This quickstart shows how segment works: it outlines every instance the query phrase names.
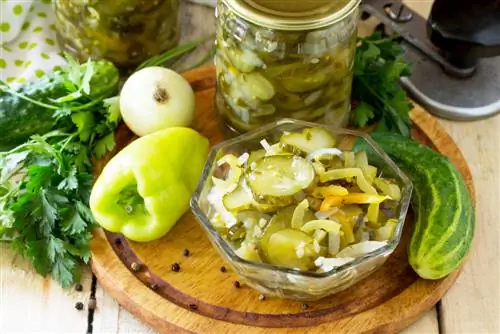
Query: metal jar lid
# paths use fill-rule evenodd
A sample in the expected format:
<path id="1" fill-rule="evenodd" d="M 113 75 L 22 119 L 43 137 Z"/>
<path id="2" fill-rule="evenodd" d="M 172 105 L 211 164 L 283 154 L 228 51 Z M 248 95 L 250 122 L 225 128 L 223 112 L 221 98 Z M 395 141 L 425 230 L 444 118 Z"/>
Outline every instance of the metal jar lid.
<path id="1" fill-rule="evenodd" d="M 254 24 L 271 29 L 284 30 L 294 30 L 292 31 L 318 29 L 329 25 L 338 21 L 351 14 L 359 5 L 362 0 L 221 0 L 225 5 L 231 9 L 238 15 L 244 19 Z"/>

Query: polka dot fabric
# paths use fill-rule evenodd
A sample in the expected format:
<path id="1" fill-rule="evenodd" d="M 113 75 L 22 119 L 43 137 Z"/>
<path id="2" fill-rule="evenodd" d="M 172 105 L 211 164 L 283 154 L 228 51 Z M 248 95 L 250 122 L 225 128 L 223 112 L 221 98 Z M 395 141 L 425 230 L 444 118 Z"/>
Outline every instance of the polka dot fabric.
<path id="1" fill-rule="evenodd" d="M 61 56 L 56 40 L 53 8 L 50 0 L 0 0 L 0 79 L 12 84 L 21 83 L 34 78 L 40 77 L 64 64 L 64 60 Z"/>

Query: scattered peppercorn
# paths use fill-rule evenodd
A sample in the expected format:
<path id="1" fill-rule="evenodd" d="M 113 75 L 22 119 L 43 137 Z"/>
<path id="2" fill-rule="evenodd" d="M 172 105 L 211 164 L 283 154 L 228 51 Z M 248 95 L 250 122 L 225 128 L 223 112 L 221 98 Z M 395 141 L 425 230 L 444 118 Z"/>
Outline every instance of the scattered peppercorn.
<path id="1" fill-rule="evenodd" d="M 115 245 L 119 246 L 120 244 L 121 246 L 122 242 L 120 238 L 116 238 L 114 241 Z"/>
<path id="2" fill-rule="evenodd" d="M 94 310 L 96 307 L 96 300 L 95 298 L 91 298 L 90 300 L 89 298 L 88 309 L 90 310 Z"/>
<path id="3" fill-rule="evenodd" d="M 198 308 L 196 304 L 192 303 L 190 305 L 189 303 L 189 308 L 192 310 L 197 310 L 197 308 Z"/>
<path id="4" fill-rule="evenodd" d="M 75 308 L 78 310 L 83 310 L 84 306 L 85 305 L 81 302 L 77 302 L 75 305 Z"/>
<path id="5" fill-rule="evenodd" d="M 221 272 L 225 273 L 227 270 L 225 266 L 221 266 L 220 269 Z"/>
<path id="6" fill-rule="evenodd" d="M 158 285 L 156 283 L 152 283 L 150 286 L 151 289 L 153 290 L 157 290 L 158 289 Z"/>
<path id="7" fill-rule="evenodd" d="M 133 262 L 131 265 L 131 269 L 135 272 L 139 272 L 141 269 L 141 265 L 139 263 Z"/>
<path id="8" fill-rule="evenodd" d="M 239 281 L 235 281 L 234 280 L 233 285 L 235 288 L 240 288 L 241 286 L 240 282 Z"/>
<path id="9" fill-rule="evenodd" d="M 266 299 L 265 295 L 261 294 L 259 296 L 259 300 L 262 301 L 264 301 Z"/>
<path id="10" fill-rule="evenodd" d="M 309 307 L 309 305 L 305 303 L 304 302 L 301 306 L 302 310 L 307 310 Z"/>
<path id="11" fill-rule="evenodd" d="M 79 292 L 83 290 L 83 288 L 82 284 L 78 283 L 75 285 L 75 290 Z"/>
<path id="12" fill-rule="evenodd" d="M 171 270 L 175 272 L 179 272 L 181 268 L 180 267 L 179 263 L 173 263 L 171 267 Z"/>
<path id="13" fill-rule="evenodd" d="M 183 255 L 186 257 L 187 257 L 191 254 L 190 253 L 189 249 L 184 249 L 183 251 Z"/>

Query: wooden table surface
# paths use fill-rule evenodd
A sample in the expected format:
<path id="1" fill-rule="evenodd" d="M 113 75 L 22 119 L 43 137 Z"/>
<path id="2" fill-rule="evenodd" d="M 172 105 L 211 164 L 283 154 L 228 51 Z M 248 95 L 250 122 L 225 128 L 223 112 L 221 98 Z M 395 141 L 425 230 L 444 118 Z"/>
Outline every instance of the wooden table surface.
<path id="1" fill-rule="evenodd" d="M 477 231 L 474 249 L 458 280 L 438 305 L 427 313 L 418 321 L 405 330 L 406 333 L 500 333 L 500 274 L 499 248 L 500 226 L 499 212 L 500 202 L 500 115 L 486 120 L 464 123 L 441 120 L 443 125 L 461 149 L 468 162 L 473 175 L 477 193 Z M 84 268 L 82 280 L 83 291 L 64 290 L 48 278 L 44 279 L 34 273 L 25 261 L 12 253 L 6 245 L 0 245 L 0 333 L 153 333 L 153 331 L 116 303 L 92 278 L 89 268 Z M 195 36 L 205 36 L 214 28 L 213 9 L 197 5 L 186 5 L 184 9 L 184 40 L 191 40 Z M 410 0 L 406 2 L 424 15 L 428 13 L 432 1 Z M 88 302 L 94 297 L 96 301 L 95 313 L 87 310 Z M 85 304 L 84 310 L 78 312 L 74 306 L 79 300 Z M 185 63 L 194 63 L 198 55 L 192 55 Z"/>

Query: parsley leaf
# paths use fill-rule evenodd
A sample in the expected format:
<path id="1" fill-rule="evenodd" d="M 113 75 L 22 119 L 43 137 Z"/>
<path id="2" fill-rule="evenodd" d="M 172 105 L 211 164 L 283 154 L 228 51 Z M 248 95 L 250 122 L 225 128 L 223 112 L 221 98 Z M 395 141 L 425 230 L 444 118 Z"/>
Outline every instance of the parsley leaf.
<path id="1" fill-rule="evenodd" d="M 73 122 L 78 128 L 78 133 L 82 142 L 87 141 L 90 137 L 94 128 L 95 124 L 95 117 L 91 111 L 84 112 L 80 112 L 72 114 L 71 118 Z"/>
<path id="2" fill-rule="evenodd" d="M 78 180 L 76 176 L 77 171 L 77 167 L 71 167 L 70 171 L 66 177 L 58 184 L 57 188 L 60 190 L 68 190 L 66 191 L 74 190 L 78 188 Z"/>
<path id="3" fill-rule="evenodd" d="M 116 144 L 115 142 L 114 133 L 110 133 L 96 142 L 95 147 L 93 152 L 96 158 L 98 158 L 98 159 L 102 157 L 108 152 L 114 149 Z"/>
<path id="4" fill-rule="evenodd" d="M 353 124 L 354 125 L 358 127 L 363 127 L 367 125 L 369 121 L 370 120 L 374 118 L 375 114 L 375 113 L 372 106 L 367 103 L 363 101 L 356 106 L 356 107 L 353 111 L 353 116 L 352 120 Z"/>
<path id="5" fill-rule="evenodd" d="M 76 262 L 72 256 L 60 256 L 54 261 L 51 273 L 52 277 L 60 283 L 63 288 L 71 286 L 78 278 L 78 272 L 74 269 L 76 269 Z"/>
<path id="6" fill-rule="evenodd" d="M 70 218 L 63 223 L 63 230 L 71 236 L 74 235 L 81 233 L 86 230 L 87 226 L 87 222 L 82 218 L 78 210 L 74 210 L 73 213 Z"/>
<path id="7" fill-rule="evenodd" d="M 103 102 L 104 104 L 107 108 L 107 123 L 110 124 L 118 124 L 121 118 L 119 102 L 119 97 L 117 96 L 115 97 L 109 98 L 104 100 Z"/>

